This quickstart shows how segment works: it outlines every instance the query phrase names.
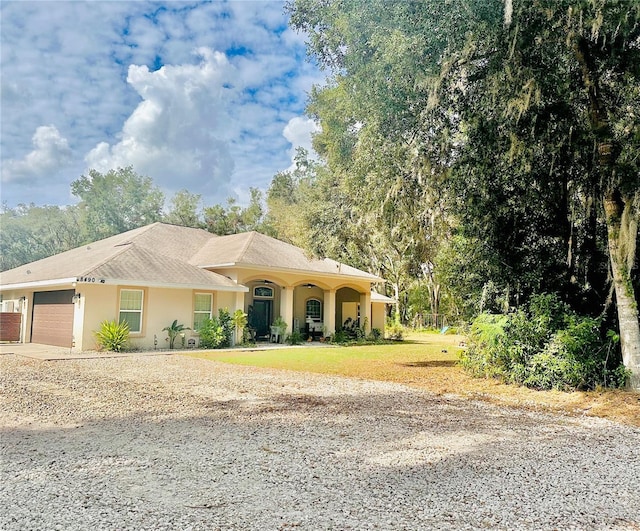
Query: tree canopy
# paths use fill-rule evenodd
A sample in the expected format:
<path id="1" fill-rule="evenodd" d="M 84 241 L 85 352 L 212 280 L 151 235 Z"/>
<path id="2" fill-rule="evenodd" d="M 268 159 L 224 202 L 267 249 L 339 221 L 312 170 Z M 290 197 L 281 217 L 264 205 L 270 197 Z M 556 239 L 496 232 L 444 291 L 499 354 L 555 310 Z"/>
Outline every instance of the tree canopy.
<path id="1" fill-rule="evenodd" d="M 84 219 L 84 227 L 87 232 L 86 236 L 88 240 L 92 241 L 123 232 L 161 220 L 164 201 L 164 194 L 154 185 L 149 177 L 144 177 L 134 173 L 132 166 L 109 171 L 105 175 L 95 170 L 90 170 L 87 176 L 83 175 L 71 184 L 71 192 L 81 200 L 78 206 Z"/>

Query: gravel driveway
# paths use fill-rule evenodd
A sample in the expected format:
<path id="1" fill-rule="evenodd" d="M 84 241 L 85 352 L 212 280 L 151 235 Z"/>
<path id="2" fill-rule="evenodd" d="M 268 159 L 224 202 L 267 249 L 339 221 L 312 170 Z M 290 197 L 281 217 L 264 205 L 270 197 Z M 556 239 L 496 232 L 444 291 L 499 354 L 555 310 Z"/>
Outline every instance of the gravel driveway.
<path id="1" fill-rule="evenodd" d="M 176 356 L 45 362 L 8 355 L 0 357 L 1 404 L 0 529 L 97 530 L 332 529 L 640 529 L 640 430 L 603 420 L 526 412 L 450 397 L 440 397 L 397 384 L 233 366 Z"/>

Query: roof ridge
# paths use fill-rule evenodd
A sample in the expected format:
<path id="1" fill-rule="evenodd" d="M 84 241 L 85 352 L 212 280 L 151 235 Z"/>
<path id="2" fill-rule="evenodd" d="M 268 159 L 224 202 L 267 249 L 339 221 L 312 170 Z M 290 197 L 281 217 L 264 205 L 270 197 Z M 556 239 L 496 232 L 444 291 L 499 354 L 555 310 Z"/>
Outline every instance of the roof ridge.
<path id="1" fill-rule="evenodd" d="M 144 234 L 155 228 L 160 225 L 163 225 L 164 223 L 163 223 L 159 221 L 134 229 L 130 229 L 133 231 L 139 229 L 143 229 L 145 230 L 140 230 L 140 232 L 128 240 L 123 243 L 125 244 L 128 242 L 132 242 L 136 239 L 140 237 Z M 125 231 L 127 232 L 125 232 L 120 234 L 125 234 L 130 231 Z"/>
<path id="2" fill-rule="evenodd" d="M 255 237 L 256 233 L 256 231 L 249 231 L 247 234 L 249 235 L 241 251 L 238 256 L 238 262 L 241 262 L 242 259 L 246 253 L 251 243 Z"/>

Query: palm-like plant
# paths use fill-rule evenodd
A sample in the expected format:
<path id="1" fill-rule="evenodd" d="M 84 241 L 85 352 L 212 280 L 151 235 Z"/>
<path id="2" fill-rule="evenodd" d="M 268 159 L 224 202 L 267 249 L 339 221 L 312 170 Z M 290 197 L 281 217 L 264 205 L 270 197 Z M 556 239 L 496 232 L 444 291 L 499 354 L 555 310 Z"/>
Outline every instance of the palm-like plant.
<path id="1" fill-rule="evenodd" d="M 173 350 L 176 337 L 183 332 L 191 328 L 186 327 L 182 324 L 178 324 L 177 318 L 170 326 L 163 328 L 163 331 L 166 331 L 169 337 L 169 348 Z"/>

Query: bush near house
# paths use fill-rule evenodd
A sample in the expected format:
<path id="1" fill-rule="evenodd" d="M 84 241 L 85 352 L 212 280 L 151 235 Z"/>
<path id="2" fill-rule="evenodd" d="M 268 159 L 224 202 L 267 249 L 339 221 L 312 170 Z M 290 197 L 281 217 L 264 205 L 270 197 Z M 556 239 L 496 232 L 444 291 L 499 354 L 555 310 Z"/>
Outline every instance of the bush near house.
<path id="1" fill-rule="evenodd" d="M 99 350 L 105 350 L 115 352 L 120 352 L 128 348 L 129 344 L 129 335 L 130 331 L 127 322 L 118 323 L 115 320 L 111 321 L 106 320 L 101 323 L 100 329 L 94 333 Z"/>
<path id="2" fill-rule="evenodd" d="M 218 317 L 214 317 L 210 319 L 206 319 L 202 324 L 198 330 L 200 340 L 199 345 L 203 348 L 209 348 L 214 349 L 231 347 L 232 336 L 234 331 L 234 326 L 232 318 L 228 310 L 224 309 L 220 309 L 218 313 Z"/>
<path id="3" fill-rule="evenodd" d="M 599 319 L 579 315 L 574 312 L 555 295 L 540 295 L 533 297 L 527 310 L 520 310 L 507 315 L 482 314 L 473 321 L 469 336 L 469 348 L 460 355 L 461 365 L 474 376 L 497 378 L 505 382 L 519 384 L 538 389 L 586 390 L 598 387 L 622 387 L 629 375 L 622 365 L 616 338 L 611 334 L 603 335 L 602 324 Z"/>

